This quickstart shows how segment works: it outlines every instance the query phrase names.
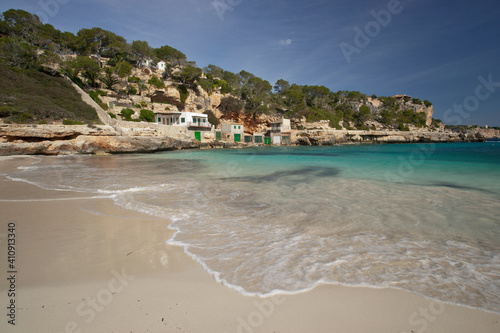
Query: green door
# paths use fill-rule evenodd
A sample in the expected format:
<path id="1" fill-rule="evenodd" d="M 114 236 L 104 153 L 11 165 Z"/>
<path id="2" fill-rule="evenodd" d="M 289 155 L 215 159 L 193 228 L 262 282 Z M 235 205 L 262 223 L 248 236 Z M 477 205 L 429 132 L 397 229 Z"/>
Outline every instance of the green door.
<path id="1" fill-rule="evenodd" d="M 201 132 L 195 132 L 195 139 L 201 142 Z"/>
<path id="2" fill-rule="evenodd" d="M 245 136 L 244 138 L 244 142 L 247 143 L 251 143 L 252 141 L 252 137 L 250 136 Z"/>
<path id="3" fill-rule="evenodd" d="M 271 144 L 271 138 L 269 137 L 265 137 L 264 139 L 264 143 L 267 144 Z"/>
<path id="4" fill-rule="evenodd" d="M 234 142 L 240 142 L 241 140 L 241 134 L 234 134 Z"/>
<path id="5" fill-rule="evenodd" d="M 221 132 L 216 132 L 216 139 L 217 141 L 221 141 L 222 137 Z"/>

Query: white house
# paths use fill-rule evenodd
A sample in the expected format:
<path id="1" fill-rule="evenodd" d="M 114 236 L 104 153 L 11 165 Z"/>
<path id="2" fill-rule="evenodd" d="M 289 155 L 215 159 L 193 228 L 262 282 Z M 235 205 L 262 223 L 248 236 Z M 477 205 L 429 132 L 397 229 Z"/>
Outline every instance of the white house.
<path id="1" fill-rule="evenodd" d="M 140 68 L 146 67 L 150 67 L 153 63 L 153 60 L 150 58 L 146 58 L 141 60 L 137 63 L 137 66 Z"/>
<path id="2" fill-rule="evenodd" d="M 164 61 L 159 61 L 156 66 L 158 70 L 165 71 L 166 69 L 166 62 Z"/>
<path id="3" fill-rule="evenodd" d="M 195 140 L 201 141 L 205 138 L 209 138 L 210 134 L 208 137 L 206 132 L 212 131 L 212 125 L 208 121 L 208 115 L 204 114 L 187 112 L 155 112 L 156 123 L 164 125 L 172 126 L 185 127 L 186 131 L 191 134 Z"/>
<path id="4" fill-rule="evenodd" d="M 241 123 L 235 123 L 223 122 L 221 131 L 223 139 L 228 141 L 241 142 L 244 132 L 244 125 Z"/>
<path id="5" fill-rule="evenodd" d="M 156 112 L 156 123 L 165 125 L 180 126 L 200 128 L 211 128 L 211 125 L 208 121 L 208 115 L 204 114 L 187 112 Z"/>
<path id="6" fill-rule="evenodd" d="M 289 144 L 292 138 L 291 124 L 289 119 L 282 118 L 281 120 L 271 123 L 271 137 L 272 143 L 278 145 L 285 144 Z"/>
<path id="7" fill-rule="evenodd" d="M 289 131 L 291 130 L 291 126 L 290 119 L 288 119 L 282 118 L 281 120 L 274 122 L 271 123 L 271 131 L 274 132 L 282 132 Z"/>

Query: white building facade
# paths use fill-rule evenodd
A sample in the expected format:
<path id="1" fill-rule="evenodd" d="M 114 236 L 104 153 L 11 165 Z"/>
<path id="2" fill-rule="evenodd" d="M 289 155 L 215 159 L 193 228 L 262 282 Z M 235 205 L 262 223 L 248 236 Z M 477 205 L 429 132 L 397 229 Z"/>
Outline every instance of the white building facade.
<path id="1" fill-rule="evenodd" d="M 211 128 L 212 126 L 208 121 L 208 116 L 209 115 L 205 114 L 186 112 L 156 112 L 156 123 L 166 125 L 179 126 L 192 127 L 207 128 Z"/>

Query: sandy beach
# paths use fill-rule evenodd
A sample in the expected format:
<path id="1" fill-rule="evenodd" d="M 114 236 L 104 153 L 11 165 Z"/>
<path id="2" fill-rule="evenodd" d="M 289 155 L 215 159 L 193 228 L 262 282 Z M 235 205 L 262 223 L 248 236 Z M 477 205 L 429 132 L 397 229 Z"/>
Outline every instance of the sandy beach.
<path id="1" fill-rule="evenodd" d="M 48 191 L 27 183 L 12 181 L 0 175 L 0 245 L 2 278 L 0 285 L 0 302 L 4 313 L 0 325 L 0 332 L 219 332 L 371 332 L 500 332 L 500 315 L 474 309 L 433 301 L 401 290 L 323 285 L 304 293 L 263 298 L 244 296 L 217 282 L 180 248 L 165 244 L 174 232 L 168 226 L 170 221 L 117 207 L 111 200 L 68 191 Z M 7 258 L 9 225 L 15 227 L 15 273 L 10 275 Z M 0 174 L 33 161 L 28 157 L 0 158 Z M 15 274 L 15 296 L 9 296 L 12 285 L 8 278 Z M 15 306 L 14 313 L 7 308 L 13 299 Z M 9 312 L 14 314 L 14 318 L 7 316 Z M 15 325 L 8 323 L 14 319 Z"/>

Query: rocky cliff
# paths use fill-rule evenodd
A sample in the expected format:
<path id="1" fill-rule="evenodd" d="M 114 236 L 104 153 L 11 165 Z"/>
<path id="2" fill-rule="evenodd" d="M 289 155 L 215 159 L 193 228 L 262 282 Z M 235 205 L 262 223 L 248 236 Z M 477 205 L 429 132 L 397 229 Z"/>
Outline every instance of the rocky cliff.
<path id="1" fill-rule="evenodd" d="M 45 155 L 78 154 L 127 153 L 142 153 L 184 149 L 243 147 L 248 145 L 208 141 L 203 143 L 195 140 L 183 140 L 162 136 L 157 136 L 151 131 L 147 129 L 135 131 L 131 134 L 123 135 L 112 127 L 108 125 L 89 126 L 39 125 L 5 125 L 0 125 L 0 155 L 7 155 L 38 154 Z M 485 138 L 478 133 L 471 133 L 433 132 L 376 131 L 338 130 L 325 127 L 299 131 L 293 143 L 295 145 L 329 145 L 352 142 L 369 143 L 451 142 L 481 141 Z"/>
<path id="2" fill-rule="evenodd" d="M 433 132 L 423 131 L 370 131 L 348 130 L 333 130 L 325 128 L 323 129 L 299 131 L 294 144 L 301 145 L 329 145 L 345 143 L 415 143 L 442 142 L 477 142 L 484 141 L 483 137 L 474 133 Z"/>
<path id="3" fill-rule="evenodd" d="M 206 146 L 195 140 L 182 140 L 166 137 L 150 136 L 135 132 L 139 135 L 122 135 L 110 126 L 106 125 L 101 125 L 89 127 L 85 125 L 77 126 L 51 125 L 5 125 L 0 125 L 0 155 L 40 154 L 44 155 L 77 154 L 120 153 L 145 152 L 153 152 L 180 149 L 199 148 Z"/>

